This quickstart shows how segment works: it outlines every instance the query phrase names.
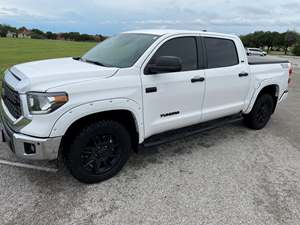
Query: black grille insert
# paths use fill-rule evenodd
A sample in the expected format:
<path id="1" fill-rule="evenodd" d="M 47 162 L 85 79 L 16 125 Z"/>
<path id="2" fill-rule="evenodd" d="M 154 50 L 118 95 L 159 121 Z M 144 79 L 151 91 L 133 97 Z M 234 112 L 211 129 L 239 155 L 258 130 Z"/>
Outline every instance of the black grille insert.
<path id="1" fill-rule="evenodd" d="M 17 120 L 22 114 L 21 105 L 19 93 L 11 88 L 6 82 L 3 82 L 2 87 L 2 98 L 7 108 L 14 118 L 15 117 Z"/>

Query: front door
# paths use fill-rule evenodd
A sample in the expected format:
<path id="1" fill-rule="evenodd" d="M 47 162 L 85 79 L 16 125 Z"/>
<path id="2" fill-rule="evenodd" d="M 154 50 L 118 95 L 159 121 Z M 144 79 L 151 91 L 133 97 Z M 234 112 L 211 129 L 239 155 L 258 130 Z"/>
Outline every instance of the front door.
<path id="1" fill-rule="evenodd" d="M 145 138 L 155 134 L 197 123 L 201 121 L 202 106 L 205 88 L 205 77 L 204 70 L 199 70 L 197 46 L 197 41 L 196 37 L 189 36 L 187 37 L 178 37 L 170 39 L 166 41 L 158 47 L 155 53 L 151 58 L 148 63 L 149 64 L 153 63 L 158 56 L 175 56 L 181 59 L 182 65 L 182 70 L 178 72 L 172 72 L 156 74 L 149 74 L 145 75 L 143 70 L 142 72 L 143 104 L 144 110 Z"/>

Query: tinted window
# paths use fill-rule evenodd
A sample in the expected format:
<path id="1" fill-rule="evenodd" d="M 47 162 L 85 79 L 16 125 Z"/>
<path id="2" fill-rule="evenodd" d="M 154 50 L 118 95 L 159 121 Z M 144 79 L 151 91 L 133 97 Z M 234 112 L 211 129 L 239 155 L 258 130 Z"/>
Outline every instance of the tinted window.
<path id="1" fill-rule="evenodd" d="M 216 38 L 204 38 L 207 52 L 208 69 L 209 68 L 226 67 L 238 64 L 238 57 L 235 45 L 233 41 L 232 40 Z"/>
<path id="2" fill-rule="evenodd" d="M 125 33 L 108 39 L 102 42 L 92 49 L 85 54 L 82 58 L 88 61 L 94 61 L 102 64 L 105 66 L 109 66 L 122 68 L 129 67 L 133 66 L 134 64 L 140 57 L 158 37 L 157 35 L 139 34 L 129 33 L 127 34 Z"/>
<path id="3" fill-rule="evenodd" d="M 153 57 L 150 62 L 150 64 L 154 64 L 157 57 L 164 56 L 175 56 L 180 58 L 182 62 L 182 71 L 195 70 L 197 69 L 197 58 L 196 43 L 196 39 L 192 37 L 181 37 L 183 38 L 178 38 L 172 39 L 163 44 L 157 51 Z"/>

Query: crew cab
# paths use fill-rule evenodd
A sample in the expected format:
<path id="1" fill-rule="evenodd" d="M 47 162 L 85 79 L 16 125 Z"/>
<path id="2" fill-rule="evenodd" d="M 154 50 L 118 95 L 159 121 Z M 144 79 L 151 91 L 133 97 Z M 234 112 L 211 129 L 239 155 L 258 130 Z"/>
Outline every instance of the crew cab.
<path id="1" fill-rule="evenodd" d="M 119 34 L 102 42 L 80 57 L 52 59 L 25 63 L 13 66 L 5 72 L 2 86 L 1 115 L 3 126 L 2 134 L 4 141 L 8 143 L 12 151 L 20 158 L 34 160 L 56 160 L 62 155 L 72 175 L 81 182 L 90 183 L 103 181 L 117 174 L 125 164 L 132 152 L 136 152 L 142 146 L 151 146 L 189 134 L 194 134 L 226 121 L 230 122 L 242 117 L 247 126 L 253 129 L 261 129 L 267 124 L 277 105 L 287 97 L 292 65 L 284 60 L 248 58 L 242 43 L 237 36 L 217 33 L 173 30 L 138 30 Z"/>

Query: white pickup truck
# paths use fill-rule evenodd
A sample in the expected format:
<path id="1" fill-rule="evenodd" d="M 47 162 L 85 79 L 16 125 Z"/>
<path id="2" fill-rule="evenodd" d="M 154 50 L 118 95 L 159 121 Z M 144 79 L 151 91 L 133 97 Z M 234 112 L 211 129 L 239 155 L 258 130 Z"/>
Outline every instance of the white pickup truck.
<path id="1" fill-rule="evenodd" d="M 55 160 L 62 155 L 72 175 L 80 181 L 87 183 L 99 182 L 114 176 L 124 166 L 132 151 L 136 151 L 141 146 L 150 146 L 193 134 L 229 122 L 242 118 L 247 126 L 253 129 L 261 129 L 266 125 L 274 111 L 277 104 L 288 96 L 288 85 L 291 73 L 291 64 L 287 61 L 247 58 L 243 44 L 237 36 L 216 33 L 170 30 L 141 30 L 123 33 L 100 43 L 81 57 L 53 59 L 26 63 L 13 66 L 5 72 L 2 88 L 1 117 L 3 125 L 2 136 L 4 141 L 8 143 L 11 149 L 18 157 L 35 160 Z"/>

